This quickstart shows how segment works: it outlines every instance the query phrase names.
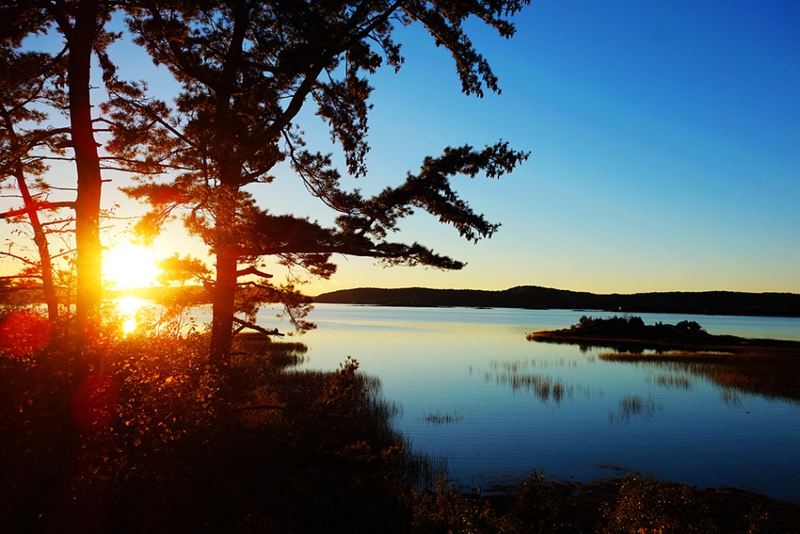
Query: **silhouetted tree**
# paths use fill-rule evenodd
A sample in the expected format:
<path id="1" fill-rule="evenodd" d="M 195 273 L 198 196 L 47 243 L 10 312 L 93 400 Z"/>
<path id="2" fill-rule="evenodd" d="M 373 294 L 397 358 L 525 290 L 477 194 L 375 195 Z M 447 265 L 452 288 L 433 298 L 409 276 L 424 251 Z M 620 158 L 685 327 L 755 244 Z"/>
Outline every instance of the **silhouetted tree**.
<path id="1" fill-rule="evenodd" d="M 90 84 L 92 58 L 96 56 L 107 75 L 113 69 L 105 50 L 116 36 L 104 30 L 117 3 L 106 0 L 28 0 L 21 2 L 14 0 L 1 0 L 0 5 L 0 34 L 4 44 L 19 48 L 25 37 L 57 30 L 63 37 L 64 48 L 63 53 L 66 70 L 63 80 L 63 93 L 65 110 L 68 114 L 68 139 L 65 143 L 73 152 L 77 178 L 77 190 L 74 202 L 77 278 L 76 314 L 79 334 L 83 340 L 91 332 L 98 317 L 101 299 L 101 282 L 102 250 L 100 240 L 101 195 L 102 191 L 101 162 L 95 133 Z M 92 362 L 80 361 L 84 372 Z"/>
<path id="2" fill-rule="evenodd" d="M 157 64 L 166 65 L 183 87 L 174 107 L 146 98 L 145 88 L 119 83 L 112 122 L 129 122 L 116 130 L 112 149 L 142 175 L 140 184 L 127 190 L 131 196 L 148 201 L 152 209 L 139 227 L 149 232 L 159 228 L 179 208 L 188 208 L 183 217 L 188 229 L 208 245 L 217 262 L 212 288 L 213 316 L 211 343 L 212 362 L 226 364 L 232 340 L 238 279 L 245 274 L 257 277 L 247 284 L 258 300 L 283 302 L 299 330 L 311 326 L 302 320 L 308 303 L 291 283 L 276 285 L 258 269 L 257 260 L 264 256 L 276 256 L 284 266 L 302 268 L 325 279 L 336 271 L 329 258 L 335 253 L 377 257 L 389 264 L 423 264 L 445 269 L 459 269 L 464 265 L 418 244 L 393 243 L 386 239 L 400 220 L 418 207 L 453 225 L 464 238 L 475 241 L 492 235 L 498 227 L 477 214 L 453 191 L 449 179 L 458 174 L 498 176 L 511 170 L 527 156 L 501 142 L 478 151 L 469 146 L 448 149 L 439 157 L 427 158 L 417 174 L 369 199 L 340 187 L 340 173 L 332 167 L 329 156 L 306 149 L 302 133 L 293 124 L 301 108 L 311 100 L 343 150 L 348 174 L 359 178 L 366 175 L 368 99 L 372 90 L 368 78 L 383 64 L 398 70 L 403 60 L 393 34 L 396 25 L 422 24 L 437 42 L 452 53 L 464 93 L 482 96 L 484 89 L 498 91 L 497 80 L 485 59 L 475 50 L 462 25 L 474 16 L 508 38 L 515 32 L 509 20 L 528 0 L 478 0 L 456 1 L 382 0 L 306 2 L 284 1 L 214 0 L 202 3 L 175 1 L 141 1 L 128 8 L 129 26 Z M 340 214 L 332 229 L 298 216 L 273 214 L 259 208 L 244 187 L 254 183 L 271 183 L 274 165 L 287 159 L 312 194 Z M 164 181 L 153 177 L 164 164 L 178 170 Z"/>
<path id="3" fill-rule="evenodd" d="M 30 225 L 38 255 L 38 261 L 19 256 L 28 267 L 21 275 L 33 270 L 32 275 L 40 279 L 50 321 L 55 322 L 58 317 L 58 297 L 53 275 L 53 267 L 46 227 L 40 216 L 40 210 L 56 210 L 63 207 L 72 207 L 72 202 L 48 202 L 42 199 L 49 186 L 40 179 L 48 169 L 42 150 L 46 153 L 63 154 L 60 144 L 64 143 L 67 129 L 41 126 L 50 118 L 44 107 L 58 101 L 58 93 L 53 84 L 63 73 L 63 62 L 46 54 L 16 51 L 19 44 L 13 35 L 8 35 L 0 45 L 0 181 L 12 178 L 24 207 L 0 213 L 0 218 L 9 220 L 26 219 Z M 17 256 L 9 250 L 6 254 Z"/>
<path id="4" fill-rule="evenodd" d="M 692 333 L 692 334 L 696 334 L 700 333 L 704 331 L 701 325 L 695 321 L 684 320 L 679 322 L 675 326 L 679 329 L 686 330 Z"/>

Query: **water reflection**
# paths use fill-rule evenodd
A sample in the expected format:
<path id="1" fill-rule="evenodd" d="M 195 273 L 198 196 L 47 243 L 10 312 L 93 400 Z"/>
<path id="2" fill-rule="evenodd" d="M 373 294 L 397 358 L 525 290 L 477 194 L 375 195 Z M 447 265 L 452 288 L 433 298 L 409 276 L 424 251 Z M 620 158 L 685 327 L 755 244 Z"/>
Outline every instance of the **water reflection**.
<path id="1" fill-rule="evenodd" d="M 404 405 L 397 423 L 415 450 L 447 458 L 450 474 L 465 485 L 486 484 L 541 468 L 554 476 L 587 480 L 608 475 L 603 465 L 625 466 L 640 472 L 656 471 L 661 478 L 701 486 L 744 486 L 800 503 L 800 449 L 791 445 L 800 442 L 800 403 L 791 400 L 792 365 L 759 362 L 786 377 L 780 397 L 751 393 L 741 386 L 745 377 L 767 387 L 766 369 L 750 371 L 729 361 L 731 355 L 711 354 L 691 359 L 679 354 L 634 359 L 629 355 L 612 358 L 600 355 L 609 348 L 580 351 L 577 345 L 533 344 L 525 340 L 526 331 L 565 327 L 577 321 L 583 312 L 568 311 L 415 309 L 320 305 L 314 312 L 321 327 L 304 337 L 311 348 L 303 369 L 335 369 L 348 354 L 359 360 L 364 372 L 382 377 L 386 396 Z M 702 323 L 710 331 L 741 334 L 715 325 L 715 321 L 730 322 L 729 318 L 702 317 Z M 761 319 L 758 337 L 769 337 L 770 319 Z M 668 316 L 652 316 L 648 321 L 676 322 Z M 790 323 L 799 332 L 800 319 Z"/>
<path id="2" fill-rule="evenodd" d="M 733 389 L 729 388 L 723 388 L 720 394 L 720 398 L 726 405 L 740 407 L 743 405 L 743 397 L 742 393 Z"/>
<path id="3" fill-rule="evenodd" d="M 464 420 L 464 412 L 470 411 L 470 409 L 466 407 L 461 407 L 456 409 L 451 413 L 444 412 L 439 411 L 426 413 L 422 419 L 429 425 L 439 425 L 456 423 Z"/>
<path id="4" fill-rule="evenodd" d="M 685 374 L 673 374 L 661 373 L 656 376 L 654 381 L 659 386 L 668 389 L 680 389 L 688 391 L 694 386 L 694 382 L 692 378 Z M 653 375 L 648 375 L 646 380 L 650 381 Z"/>
<path id="5" fill-rule="evenodd" d="M 128 335 L 135 331 L 139 323 L 138 322 L 137 316 L 144 307 L 150 304 L 150 302 L 136 297 L 126 296 L 116 300 L 116 307 L 122 322 L 123 335 Z"/>

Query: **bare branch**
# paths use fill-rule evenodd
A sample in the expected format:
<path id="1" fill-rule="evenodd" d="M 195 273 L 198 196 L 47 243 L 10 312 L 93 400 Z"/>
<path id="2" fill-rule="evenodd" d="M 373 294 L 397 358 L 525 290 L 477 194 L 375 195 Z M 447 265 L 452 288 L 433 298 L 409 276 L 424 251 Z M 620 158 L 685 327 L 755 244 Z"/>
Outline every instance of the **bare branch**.
<path id="1" fill-rule="evenodd" d="M 3 256 L 15 259 L 27 265 L 36 266 L 38 263 L 22 256 L 9 252 L 4 251 L 0 251 L 0 256 Z"/>

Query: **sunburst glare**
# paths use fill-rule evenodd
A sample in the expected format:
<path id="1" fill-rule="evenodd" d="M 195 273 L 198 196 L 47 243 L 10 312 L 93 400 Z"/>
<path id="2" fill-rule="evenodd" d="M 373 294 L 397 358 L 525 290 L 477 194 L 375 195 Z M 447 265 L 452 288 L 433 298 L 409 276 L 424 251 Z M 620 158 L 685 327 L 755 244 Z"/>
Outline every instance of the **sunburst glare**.
<path id="1" fill-rule="evenodd" d="M 104 278 L 117 289 L 130 289 L 153 286 L 159 271 L 155 264 L 156 258 L 152 249 L 144 246 L 128 244 L 121 244 L 110 249 L 104 259 Z"/>
<path id="2" fill-rule="evenodd" d="M 124 335 L 127 335 L 135 331 L 138 325 L 137 316 L 140 309 L 147 305 L 147 301 L 134 297 L 128 296 L 116 300 L 116 305 L 122 324 Z"/>

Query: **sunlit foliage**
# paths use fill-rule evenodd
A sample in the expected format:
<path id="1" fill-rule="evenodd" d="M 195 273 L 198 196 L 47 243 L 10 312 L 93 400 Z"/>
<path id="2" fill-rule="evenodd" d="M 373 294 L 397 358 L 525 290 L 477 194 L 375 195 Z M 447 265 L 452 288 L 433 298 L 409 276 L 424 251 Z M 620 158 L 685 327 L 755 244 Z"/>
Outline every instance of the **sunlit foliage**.
<path id="1" fill-rule="evenodd" d="M 32 310 L 24 309 L 11 313 L 0 321 L 0 353 L 5 353 L 12 356 L 29 356 L 45 347 L 50 340 L 51 330 L 51 324 L 48 318 Z"/>
<path id="2" fill-rule="evenodd" d="M 48 346 L 23 357 L 0 354 L 0 477 L 0 530 L 7 532 L 55 531 L 64 532 L 307 532 L 330 531 L 419 533 L 460 532 L 670 532 L 714 532 L 711 517 L 725 517 L 726 533 L 791 523 L 791 515 L 775 516 L 775 504 L 763 498 L 753 506 L 729 506 L 709 513 L 697 490 L 631 475 L 622 483 L 603 483 L 596 486 L 557 482 L 535 470 L 506 494 L 484 495 L 436 478 L 431 462 L 414 455 L 392 422 L 399 408 L 381 397 L 379 382 L 360 373 L 356 362 L 349 359 L 331 373 L 292 370 L 306 350 L 301 344 L 275 342 L 262 335 L 241 336 L 236 343 L 229 373 L 220 376 L 207 362 L 207 339 L 201 335 L 106 334 L 100 350 L 106 368 L 76 383 L 71 372 L 72 356 L 61 332 L 54 331 Z"/>
<path id="3" fill-rule="evenodd" d="M 192 257 L 188 255 L 181 256 L 178 252 L 169 257 L 156 262 L 160 272 L 157 277 L 158 282 L 165 285 L 175 282 L 183 285 L 190 281 L 201 282 L 208 280 L 213 272 L 200 259 Z"/>

